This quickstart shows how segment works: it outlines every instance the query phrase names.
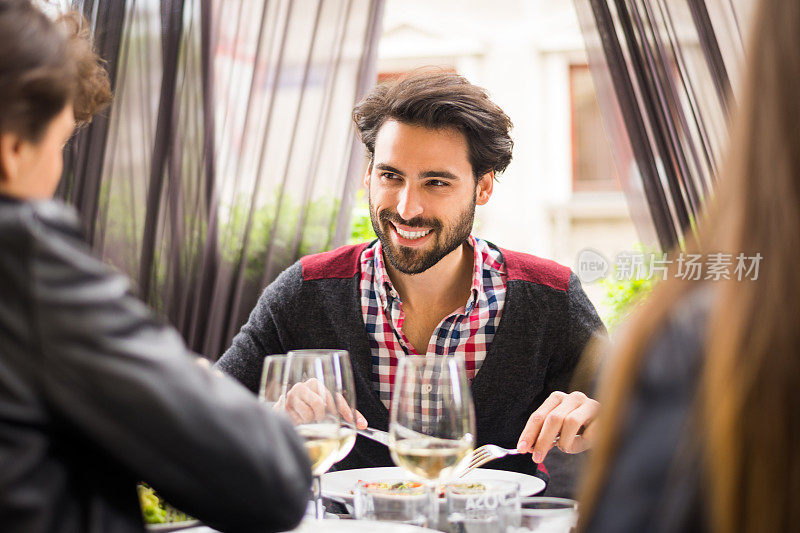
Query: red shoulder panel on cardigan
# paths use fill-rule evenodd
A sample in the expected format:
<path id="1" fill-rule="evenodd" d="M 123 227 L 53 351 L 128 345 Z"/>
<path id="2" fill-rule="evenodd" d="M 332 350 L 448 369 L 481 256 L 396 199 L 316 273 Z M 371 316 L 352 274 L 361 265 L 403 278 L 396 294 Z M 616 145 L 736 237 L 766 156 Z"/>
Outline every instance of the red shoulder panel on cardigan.
<path id="1" fill-rule="evenodd" d="M 561 291 L 568 291 L 571 269 L 553 261 L 528 254 L 500 248 L 506 267 L 509 280 L 521 280 L 548 286 Z"/>
<path id="2" fill-rule="evenodd" d="M 304 281 L 326 279 L 344 279 L 354 277 L 359 269 L 359 257 L 369 243 L 343 246 L 334 250 L 307 256 L 301 258 L 302 274 Z"/>

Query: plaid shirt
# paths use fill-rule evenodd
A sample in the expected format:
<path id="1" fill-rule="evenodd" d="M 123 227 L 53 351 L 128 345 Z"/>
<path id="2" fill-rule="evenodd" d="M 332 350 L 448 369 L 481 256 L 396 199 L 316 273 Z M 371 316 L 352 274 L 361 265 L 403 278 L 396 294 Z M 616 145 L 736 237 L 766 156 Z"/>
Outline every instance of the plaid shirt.
<path id="1" fill-rule="evenodd" d="M 428 355 L 455 355 L 464 357 L 468 378 L 471 382 L 482 364 L 500 321 L 506 293 L 506 270 L 500 252 L 492 248 L 483 240 L 470 236 L 468 241 L 474 252 L 474 266 L 471 292 L 466 304 L 443 319 L 436 328 L 424 353 Z M 396 368 L 400 357 L 421 354 L 410 343 L 403 333 L 402 328 L 405 316 L 400 298 L 393 286 L 385 268 L 380 240 L 366 248 L 360 257 L 361 269 L 360 285 L 362 313 L 370 341 L 372 356 L 372 377 L 373 385 L 383 403 L 389 407 Z"/>

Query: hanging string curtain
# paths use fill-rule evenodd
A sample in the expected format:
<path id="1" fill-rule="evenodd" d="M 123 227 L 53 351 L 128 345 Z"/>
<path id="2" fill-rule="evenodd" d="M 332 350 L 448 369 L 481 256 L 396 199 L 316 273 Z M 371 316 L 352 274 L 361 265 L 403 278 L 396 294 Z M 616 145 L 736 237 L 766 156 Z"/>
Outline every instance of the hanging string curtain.
<path id="1" fill-rule="evenodd" d="M 110 124 L 108 112 L 99 114 L 87 127 L 80 129 L 64 151 L 64 174 L 56 194 L 60 197 L 72 202 L 82 215 L 84 222 L 95 219 L 98 213 L 99 185 L 105 157 L 106 141 Z M 124 18 L 124 2 L 96 2 L 92 0 L 87 0 L 79 5 L 72 6 L 65 4 L 58 6 L 58 10 L 63 11 L 71 7 L 80 12 L 92 28 L 103 28 L 95 34 L 94 40 L 95 50 L 104 58 L 112 89 L 117 86 L 118 62 Z M 87 235 L 91 242 L 93 235 Z"/>
<path id="2" fill-rule="evenodd" d="M 86 130 L 70 146 L 61 195 L 78 206 L 94 248 L 108 261 L 133 279 L 140 296 L 178 328 L 193 349 L 214 360 L 226 348 L 256 302 L 263 287 L 301 256 L 344 244 L 351 223 L 350 206 L 364 161 L 362 148 L 353 135 L 350 116 L 353 105 L 375 81 L 374 62 L 384 0 L 105 0 L 96 4 L 87 0 L 76 4 L 92 23 L 99 43 L 105 38 L 114 42 L 114 27 L 103 13 L 110 12 L 119 28 L 114 46 L 100 49 L 116 65 L 115 98 L 103 135 Z M 81 161 L 101 150 L 100 164 L 90 172 Z"/>
<path id="3" fill-rule="evenodd" d="M 744 0 L 574 0 L 585 41 L 605 128 L 611 142 L 617 168 L 634 221 L 643 240 L 667 250 L 681 244 L 691 231 L 714 184 L 727 139 L 728 111 L 735 101 L 735 89 L 743 53 L 744 27 L 752 2 Z"/>

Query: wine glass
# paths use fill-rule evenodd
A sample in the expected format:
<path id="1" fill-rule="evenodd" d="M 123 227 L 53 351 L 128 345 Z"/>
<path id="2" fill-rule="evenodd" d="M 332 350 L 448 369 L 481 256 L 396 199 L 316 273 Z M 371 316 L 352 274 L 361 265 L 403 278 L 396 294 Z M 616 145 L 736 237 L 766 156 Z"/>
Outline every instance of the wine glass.
<path id="1" fill-rule="evenodd" d="M 522 499 L 521 521 L 520 528 L 516 530 L 521 533 L 570 533 L 577 526 L 578 516 L 578 502 L 570 499 L 550 497 L 531 497 Z"/>
<path id="2" fill-rule="evenodd" d="M 327 355 L 331 357 L 336 385 L 336 401 L 341 418 L 340 439 L 338 456 L 336 462 L 340 461 L 346 457 L 353 448 L 356 438 L 356 420 L 355 416 L 356 402 L 356 396 L 353 371 L 349 354 L 346 350 L 330 349 L 289 350 L 288 355 L 301 354 L 314 354 Z"/>
<path id="3" fill-rule="evenodd" d="M 265 363 L 261 397 L 264 402 L 273 402 L 273 409 L 284 412 L 291 420 L 304 442 L 305 448 L 310 460 L 313 477 L 312 486 L 316 519 L 324 519 L 324 509 L 321 490 L 321 477 L 334 463 L 338 458 L 340 417 L 331 391 L 335 391 L 335 380 L 331 356 L 316 354 L 294 354 L 283 357 L 269 356 Z"/>
<path id="4" fill-rule="evenodd" d="M 265 403 L 277 411 L 282 411 L 280 404 L 285 396 L 285 383 L 283 379 L 283 373 L 286 367 L 287 356 L 283 354 L 277 354 L 266 357 L 264 363 L 259 390 L 259 400 Z"/>
<path id="5" fill-rule="evenodd" d="M 392 457 L 395 463 L 409 473 L 431 481 L 438 481 L 449 476 L 468 462 L 475 443 L 475 414 L 463 359 L 450 356 L 407 356 L 400 359 L 396 373 L 390 409 L 389 446 Z"/>

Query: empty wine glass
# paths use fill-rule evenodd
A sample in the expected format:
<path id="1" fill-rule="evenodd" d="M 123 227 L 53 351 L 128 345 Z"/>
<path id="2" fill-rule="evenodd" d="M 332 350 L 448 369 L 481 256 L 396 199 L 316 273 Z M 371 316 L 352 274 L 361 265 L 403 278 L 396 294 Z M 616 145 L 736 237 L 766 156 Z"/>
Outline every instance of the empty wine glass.
<path id="1" fill-rule="evenodd" d="M 283 373 L 286 367 L 287 356 L 282 354 L 277 354 L 266 357 L 264 363 L 259 390 L 259 400 L 276 410 L 281 411 L 279 405 L 286 393 Z"/>
<path id="2" fill-rule="evenodd" d="M 469 460 L 475 441 L 475 413 L 463 359 L 450 356 L 408 356 L 400 359 L 396 374 L 391 402 L 389 435 L 391 455 L 395 463 L 409 473 L 430 480 L 439 480 L 447 477 Z"/>
<path id="3" fill-rule="evenodd" d="M 569 533 L 577 526 L 578 516 L 578 505 L 575 500 L 551 497 L 532 497 L 522 499 L 521 523 L 520 524 L 519 533 Z"/>

